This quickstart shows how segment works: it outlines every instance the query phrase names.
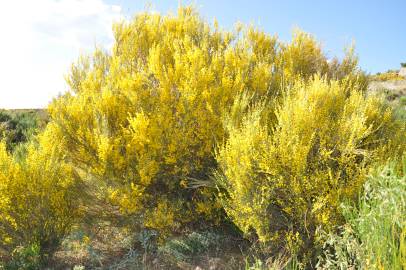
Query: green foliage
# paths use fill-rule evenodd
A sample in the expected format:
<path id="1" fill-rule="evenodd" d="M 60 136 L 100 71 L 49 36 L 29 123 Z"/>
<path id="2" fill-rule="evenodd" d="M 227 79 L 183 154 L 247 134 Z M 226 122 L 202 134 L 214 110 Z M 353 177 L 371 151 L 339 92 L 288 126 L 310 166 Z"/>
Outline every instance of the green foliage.
<path id="1" fill-rule="evenodd" d="M 402 62 L 401 64 L 400 62 L 401 67 L 406 68 L 406 62 Z"/>
<path id="2" fill-rule="evenodd" d="M 339 232 L 335 233 L 327 233 L 323 231 L 319 232 L 320 241 L 323 242 L 322 248 L 323 252 L 318 258 L 317 267 L 319 269 L 362 269 L 362 261 L 365 257 L 364 253 L 363 248 L 357 236 L 349 223 L 339 228 Z"/>
<path id="3" fill-rule="evenodd" d="M 12 260 L 8 262 L 3 266 L 5 270 L 41 270 L 41 265 L 40 246 L 35 243 L 25 247 L 18 247 L 12 252 L 11 257 L 12 255 Z"/>
<path id="4" fill-rule="evenodd" d="M 344 212 L 348 224 L 342 228 L 340 234 L 330 234 L 325 242 L 323 255 L 319 259 L 319 268 L 324 269 L 347 269 L 351 268 L 360 269 L 405 269 L 406 263 L 406 159 L 403 162 L 403 168 L 397 168 L 396 164 L 392 163 L 382 168 L 376 169 L 366 182 L 358 204 L 354 206 L 350 205 L 345 205 Z"/>
<path id="5" fill-rule="evenodd" d="M 260 260 L 258 259 L 257 258 L 253 264 L 250 264 L 247 260 L 245 270 L 265 270 L 269 267 L 266 267 L 264 263 Z"/>
<path id="6" fill-rule="evenodd" d="M 270 259 L 265 262 L 257 258 L 255 258 L 253 263 L 250 263 L 248 259 L 246 259 L 245 268 L 245 270 L 297 270 L 304 269 L 302 265 L 298 262 L 296 257 L 291 257 L 277 256 L 276 258 L 272 259 Z"/>
<path id="7" fill-rule="evenodd" d="M 236 117 L 235 109 L 225 118 L 229 139 L 218 149 L 217 158 L 221 170 L 216 177 L 224 207 L 228 215 L 242 231 L 248 235 L 252 232 L 264 243 L 274 250 L 286 247 L 291 253 L 310 251 L 315 243 L 315 234 L 318 227 L 328 230 L 344 221 L 338 207 L 343 200 L 355 199 L 370 165 L 385 159 L 390 155 L 400 155 L 405 150 L 405 124 L 395 119 L 390 109 L 385 106 L 383 100 L 377 97 L 366 98 L 358 85 L 345 81 L 329 81 L 316 77 L 309 82 L 297 81 L 295 85 L 287 91 L 275 112 L 276 122 L 269 121 L 267 103 L 247 107 L 247 102 L 241 99 L 235 107 L 246 108 L 246 115 Z"/>
<path id="8" fill-rule="evenodd" d="M 400 105 L 406 107 L 406 96 L 401 96 L 403 97 L 400 97 L 399 101 Z"/>
<path id="9" fill-rule="evenodd" d="M 400 120 L 404 122 L 406 122 L 406 105 L 398 105 L 400 106 L 395 106 L 395 108 L 394 112 L 396 117 Z"/>
<path id="10" fill-rule="evenodd" d="M 208 252 L 209 250 L 214 251 L 213 249 L 218 249 L 221 241 L 221 236 L 215 233 L 209 232 L 204 232 L 200 233 L 198 232 L 194 232 L 179 239 L 173 239 L 167 242 L 160 250 L 163 255 L 171 257 L 176 261 L 189 261 Z"/>
<path id="11" fill-rule="evenodd" d="M 33 112 L 29 112 L 15 113 L 4 111 L 0 111 L 0 138 L 6 142 L 7 148 L 9 151 L 13 151 L 21 144 L 28 142 L 30 138 L 37 133 L 41 125 L 40 120 L 37 115 Z"/>

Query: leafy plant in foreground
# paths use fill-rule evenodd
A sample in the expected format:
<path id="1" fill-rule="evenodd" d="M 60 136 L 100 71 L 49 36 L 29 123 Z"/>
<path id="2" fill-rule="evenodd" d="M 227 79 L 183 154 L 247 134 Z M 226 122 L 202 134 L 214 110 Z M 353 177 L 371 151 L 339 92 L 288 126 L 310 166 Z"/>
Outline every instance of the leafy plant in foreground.
<path id="1" fill-rule="evenodd" d="M 65 163 L 58 149 L 58 144 L 54 141 L 49 141 L 50 135 L 46 132 L 38 138 L 38 144 L 33 142 L 29 145 L 27 155 L 23 160 L 18 160 L 6 151 L 6 145 L 1 142 L 0 147 L 0 250 L 10 255 L 18 247 L 38 247 L 41 264 L 46 263 L 50 258 L 79 216 L 80 197 L 81 191 L 77 175 L 71 166 Z"/>

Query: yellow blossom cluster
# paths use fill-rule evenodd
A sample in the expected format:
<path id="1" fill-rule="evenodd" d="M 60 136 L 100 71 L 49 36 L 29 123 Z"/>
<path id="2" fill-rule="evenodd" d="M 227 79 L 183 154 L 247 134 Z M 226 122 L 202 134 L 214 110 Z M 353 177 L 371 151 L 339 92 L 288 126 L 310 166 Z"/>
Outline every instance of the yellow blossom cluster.
<path id="1" fill-rule="evenodd" d="M 27 154 L 23 159 L 15 157 L 7 152 L 5 142 L 0 143 L 0 247 L 10 252 L 18 246 L 38 245 L 43 254 L 50 254 L 58 247 L 62 240 L 70 230 L 71 226 L 80 216 L 81 186 L 80 181 L 73 168 L 65 162 L 59 150 L 59 144 L 52 139 L 52 134 L 45 132 L 37 138 L 37 142 L 33 142 L 28 145 Z"/>
<path id="2" fill-rule="evenodd" d="M 400 157 L 405 150 L 405 123 L 395 119 L 390 108 L 385 105 L 383 100 L 376 96 L 366 97 L 359 83 L 342 80 L 328 80 L 318 75 L 307 81 L 297 79 L 291 88 L 287 88 L 275 111 L 276 120 L 270 124 L 267 110 L 268 102 L 259 102 L 247 108 L 247 97 L 237 99 L 234 108 L 245 108 L 246 113 L 236 119 L 235 109 L 230 111 L 224 122 L 230 137 L 219 149 L 216 156 L 219 166 L 216 178 L 220 189 L 222 202 L 228 215 L 241 230 L 246 233 L 255 232 L 261 242 L 277 248 L 294 246 L 308 250 L 315 243 L 316 231 L 321 226 L 325 231 L 340 223 L 342 217 L 338 207 L 343 201 L 355 199 L 365 179 L 369 167 L 390 157 Z"/>
<path id="3" fill-rule="evenodd" d="M 299 77 L 307 79 L 317 72 L 333 78 L 360 73 L 356 66 L 356 60 L 350 53 L 344 62 L 329 62 L 312 36 L 296 30 L 291 43 L 285 43 L 253 27 L 238 27 L 233 31 L 220 30 L 216 23 L 212 26 L 201 19 L 192 7 L 181 7 L 176 15 L 166 15 L 143 13 L 136 15 L 133 20 L 114 24 L 115 45 L 110 53 L 97 49 L 91 57 L 82 56 L 72 67 L 66 78 L 70 88 L 70 92 L 55 100 L 49 108 L 55 135 L 63 143 L 62 151 L 74 166 L 86 174 L 83 178 L 100 182 L 106 197 L 124 213 L 141 215 L 149 227 L 164 226 L 174 229 L 180 225 L 201 219 L 218 221 L 223 212 L 215 197 L 215 193 L 208 186 L 197 189 L 190 188 L 189 179 L 207 180 L 216 165 L 214 154 L 215 145 L 227 136 L 221 118 L 233 103 L 239 92 L 246 91 L 258 98 L 272 99 L 281 96 L 281 85 L 289 84 L 294 79 Z M 171 217 L 161 223 L 157 217 L 164 207 Z"/>

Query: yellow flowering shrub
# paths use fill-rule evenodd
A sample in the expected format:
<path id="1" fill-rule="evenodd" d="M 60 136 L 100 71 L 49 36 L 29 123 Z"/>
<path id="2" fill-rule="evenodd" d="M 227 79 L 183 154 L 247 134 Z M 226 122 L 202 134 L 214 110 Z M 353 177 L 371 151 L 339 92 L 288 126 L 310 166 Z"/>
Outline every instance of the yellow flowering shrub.
<path id="1" fill-rule="evenodd" d="M 4 142 L 0 143 L 0 252 L 5 251 L 10 255 L 12 250 L 18 246 L 39 245 L 41 256 L 47 256 L 52 254 L 69 231 L 79 214 L 80 197 L 79 180 L 71 167 L 63 161 L 59 152 L 57 143 L 48 139 L 52 135 L 46 132 L 38 138 L 38 143 L 32 143 L 28 146 L 27 155 L 24 160 L 17 160 L 6 151 L 6 146 Z"/>
<path id="2" fill-rule="evenodd" d="M 389 70 L 389 71 L 382 73 L 380 73 L 373 75 L 370 76 L 370 80 L 373 81 L 393 81 L 402 80 L 406 79 L 402 76 L 400 76 L 398 72 Z"/>
<path id="3" fill-rule="evenodd" d="M 338 210 L 340 202 L 346 199 L 354 199 L 357 195 L 370 165 L 376 162 L 384 160 L 390 156 L 398 156 L 405 151 L 405 124 L 394 119 L 390 108 L 386 107 L 380 98 L 372 96 L 367 98 L 358 84 L 345 81 L 332 81 L 316 76 L 309 81 L 297 80 L 293 87 L 287 90 L 276 110 L 276 122 L 270 124 L 267 120 L 267 101 L 246 108 L 247 113 L 235 121 L 235 109 L 224 119 L 230 138 L 218 149 L 216 157 L 220 167 L 216 177 L 223 204 L 228 215 L 243 232 L 249 234 L 253 231 L 262 243 L 266 243 L 274 247 L 301 248 L 306 251 L 315 243 L 316 230 L 319 226 L 327 230 L 340 223 L 342 218 Z M 247 107 L 247 98 L 237 99 L 235 107 Z"/>
<path id="4" fill-rule="evenodd" d="M 256 96 L 270 99 L 280 95 L 280 86 L 286 80 L 304 74 L 308 77 L 316 72 L 325 73 L 329 71 L 329 65 L 318 44 L 311 36 L 297 31 L 291 44 L 286 44 L 252 27 L 238 28 L 231 32 L 220 30 L 216 23 L 212 26 L 202 20 L 192 7 L 181 7 L 176 15 L 166 15 L 143 13 L 136 15 L 133 20 L 120 22 L 114 25 L 115 44 L 109 53 L 98 48 L 91 57 L 82 56 L 72 68 L 66 79 L 71 90 L 49 106 L 51 121 L 55 126 L 54 136 L 61 142 L 66 155 L 73 164 L 85 174 L 85 179 L 99 182 L 98 186 L 111 203 L 119 207 L 123 214 L 139 215 L 144 225 L 162 230 L 164 225 L 168 229 L 177 229 L 179 225 L 204 219 L 218 221 L 220 207 L 212 191 L 204 187 L 197 189 L 190 188 L 190 180 L 207 180 L 208 175 L 216 165 L 213 150 L 216 143 L 226 136 L 220 116 L 232 105 L 237 93 L 246 90 Z M 347 73 L 359 73 L 355 67 Z M 156 217 L 166 212 L 168 217 Z"/>

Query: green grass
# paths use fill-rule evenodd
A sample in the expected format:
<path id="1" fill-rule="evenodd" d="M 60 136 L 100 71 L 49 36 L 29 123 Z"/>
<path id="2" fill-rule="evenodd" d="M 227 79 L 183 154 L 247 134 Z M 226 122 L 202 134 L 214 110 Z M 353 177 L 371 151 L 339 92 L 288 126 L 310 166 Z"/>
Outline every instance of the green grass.
<path id="1" fill-rule="evenodd" d="M 376 170 L 368 179 L 365 184 L 363 192 L 360 196 L 358 205 L 347 205 L 343 208 L 347 223 L 337 234 L 331 234 L 326 237 L 324 247 L 324 253 L 320 256 L 319 265 L 320 269 L 389 269 L 398 270 L 405 269 L 406 263 L 406 159 L 399 163 L 392 163 Z"/>

